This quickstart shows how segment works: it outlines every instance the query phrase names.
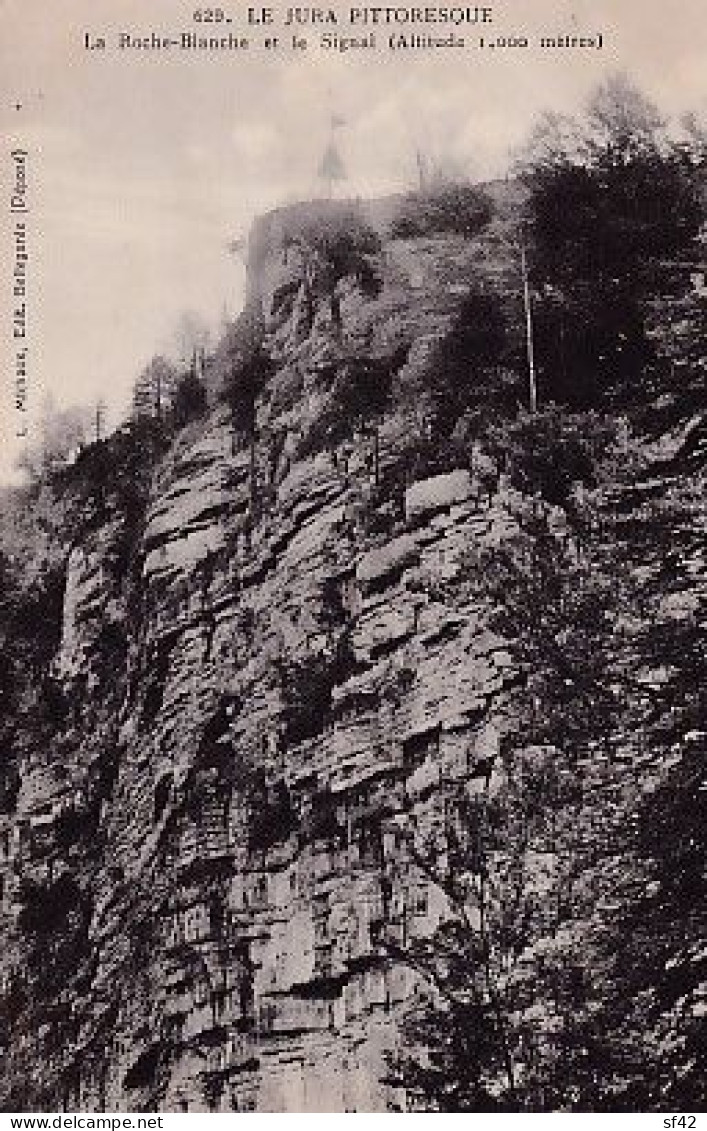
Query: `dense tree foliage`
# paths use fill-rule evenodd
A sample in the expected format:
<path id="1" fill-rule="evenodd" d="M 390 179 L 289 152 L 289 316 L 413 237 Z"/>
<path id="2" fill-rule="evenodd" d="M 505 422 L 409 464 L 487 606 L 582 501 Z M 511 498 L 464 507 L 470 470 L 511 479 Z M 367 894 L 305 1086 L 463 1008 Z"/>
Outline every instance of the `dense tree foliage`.
<path id="1" fill-rule="evenodd" d="M 493 206 L 489 197 L 479 188 L 468 183 L 456 181 L 442 181 L 403 197 L 398 203 L 391 226 L 391 234 L 397 238 L 415 238 L 454 234 L 468 238 L 477 234 L 492 218 Z"/>
<path id="2" fill-rule="evenodd" d="M 273 363 L 264 348 L 264 330 L 260 310 L 246 310 L 234 327 L 226 346 L 226 371 L 220 396 L 229 407 L 233 429 L 252 438 L 255 432 L 257 399 L 273 369 Z"/>
<path id="3" fill-rule="evenodd" d="M 652 356 L 652 346 L 645 333 L 645 302 L 675 258 L 688 258 L 704 217 L 702 157 L 698 146 L 670 137 L 656 109 L 624 78 L 614 78 L 597 90 L 582 120 L 572 121 L 548 115 L 532 137 L 524 162 L 524 178 L 529 189 L 528 211 L 532 245 L 531 268 L 535 291 L 536 335 L 541 397 L 585 408 L 609 392 L 622 403 L 640 398 L 644 371 Z"/>
<path id="4" fill-rule="evenodd" d="M 135 382 L 133 390 L 133 414 L 135 418 L 152 417 L 163 420 L 172 402 L 179 378 L 177 370 L 173 363 L 162 355 L 155 355 L 141 372 Z"/>
<path id="5" fill-rule="evenodd" d="M 571 281 L 589 276 L 600 282 L 629 279 L 636 284 L 636 272 L 644 272 L 650 261 L 680 253 L 699 231 L 702 207 L 693 161 L 685 150 L 673 146 L 663 153 L 657 144 L 634 152 L 609 148 L 592 154 L 586 163 L 573 163 L 569 159 L 549 166 L 540 166 L 532 176 L 531 209 L 539 256 L 536 270 L 550 277 Z"/>
<path id="6" fill-rule="evenodd" d="M 705 741 L 704 561 L 698 531 L 704 524 L 704 320 L 698 297 L 665 291 L 655 268 L 663 257 L 688 254 L 702 218 L 697 158 L 665 140 L 658 114 L 627 84 L 620 80 L 599 91 L 583 124 L 547 120 L 536 136 L 530 198 L 542 389 L 556 403 L 535 414 L 495 423 L 483 442 L 521 497 L 518 535 L 481 554 L 471 547 L 464 582 L 490 612 L 492 626 L 507 640 L 520 678 L 497 766 L 481 790 L 451 798 L 444 843 L 410 844 L 421 870 L 448 898 L 449 922 L 405 955 L 428 988 L 408 1020 L 409 1049 L 390 1069 L 424 1108 L 445 1111 L 631 1111 L 697 1107 L 704 1102 L 704 1056 L 699 1033 L 704 1010 L 703 903 L 704 791 L 700 789 Z"/>
<path id="7" fill-rule="evenodd" d="M 207 399 L 206 388 L 203 381 L 193 372 L 187 372 L 177 383 L 171 408 L 171 417 L 175 427 L 180 428 L 202 415 L 205 411 L 207 406 Z"/>
<path id="8" fill-rule="evenodd" d="M 451 923 L 406 958 L 424 974 L 433 993 L 411 1019 L 407 1036 L 418 1051 L 394 1067 L 423 1106 L 441 1110 L 658 1110 L 703 1103 L 703 1059 L 699 1036 L 705 984 L 699 943 L 704 930 L 700 859 L 703 853 L 704 801 L 699 787 L 705 743 L 698 719 L 704 711 L 705 654 L 699 625 L 686 588 L 668 616 L 660 614 L 661 600 L 647 591 L 637 540 L 617 537 L 612 506 L 594 501 L 592 535 L 582 535 L 579 550 L 549 527 L 545 508 L 538 509 L 518 538 L 470 565 L 480 598 L 494 604 L 494 625 L 507 639 L 524 682 L 514 696 L 514 732 L 505 738 L 501 760 L 485 790 L 472 801 L 461 794 L 450 811 L 444 855 L 433 846 L 418 849 L 421 870 L 448 895 Z"/>

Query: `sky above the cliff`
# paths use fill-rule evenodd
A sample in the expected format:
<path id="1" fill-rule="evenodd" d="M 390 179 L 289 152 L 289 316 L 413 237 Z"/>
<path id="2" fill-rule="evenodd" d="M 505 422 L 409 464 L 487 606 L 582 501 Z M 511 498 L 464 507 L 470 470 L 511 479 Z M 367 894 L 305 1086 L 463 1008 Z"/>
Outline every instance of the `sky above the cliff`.
<path id="1" fill-rule="evenodd" d="M 155 352 L 171 349 L 182 312 L 196 312 L 216 330 L 223 315 L 240 309 L 244 280 L 242 259 L 228 251 L 229 241 L 246 236 L 252 217 L 278 204 L 323 194 L 316 174 L 333 112 L 345 121 L 336 136 L 347 169 L 346 195 L 368 197 L 414 185 L 416 149 L 481 179 L 504 174 L 511 155 L 543 108 L 574 111 L 607 73 L 624 69 L 670 115 L 690 109 L 707 114 L 705 0 L 682 0 L 671 8 L 655 0 L 503 0 L 494 4 L 494 35 L 605 33 L 604 51 L 525 51 L 409 53 L 323 52 L 316 47 L 320 31 L 302 28 L 312 45 L 301 57 L 288 50 L 216 57 L 160 55 L 147 51 L 86 51 L 84 32 L 114 40 L 118 33 L 214 31 L 191 23 L 191 7 L 174 0 L 4 0 L 0 8 L 0 128 L 7 139 L 1 173 L 5 222 L 13 173 L 8 151 L 16 146 L 28 151 L 30 267 L 29 392 L 34 414 L 48 392 L 61 405 L 106 399 L 109 423 L 117 423 L 128 402 L 134 377 Z M 7 325 L 3 327 L 0 483 L 10 479 L 17 452 Z M 244 4 L 231 4 L 234 34 L 246 33 Z M 325 30 L 351 34 L 342 18 L 349 5 L 335 4 L 343 23 Z M 9 283 L 4 273 L 2 308 L 7 315 Z M 285 7 L 276 3 L 276 23 L 281 23 Z M 275 27 L 286 44 L 290 33 Z M 7 271 L 8 247 L 0 255 Z"/>

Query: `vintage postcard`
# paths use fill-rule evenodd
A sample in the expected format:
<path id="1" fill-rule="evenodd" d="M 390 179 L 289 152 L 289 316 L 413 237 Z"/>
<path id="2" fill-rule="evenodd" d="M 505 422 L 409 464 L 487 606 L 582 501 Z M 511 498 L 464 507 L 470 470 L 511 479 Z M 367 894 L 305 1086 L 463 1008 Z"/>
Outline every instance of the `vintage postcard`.
<path id="1" fill-rule="evenodd" d="M 707 24 L 702 0 L 490 0 L 483 4 L 253 4 L 237 0 L 1 0 L 0 46 L 0 1111 L 59 1114 L 141 1113 L 144 1127 L 180 1113 L 666 1113 L 666 1126 L 690 1128 L 704 1099 L 703 830 L 705 535 Z"/>

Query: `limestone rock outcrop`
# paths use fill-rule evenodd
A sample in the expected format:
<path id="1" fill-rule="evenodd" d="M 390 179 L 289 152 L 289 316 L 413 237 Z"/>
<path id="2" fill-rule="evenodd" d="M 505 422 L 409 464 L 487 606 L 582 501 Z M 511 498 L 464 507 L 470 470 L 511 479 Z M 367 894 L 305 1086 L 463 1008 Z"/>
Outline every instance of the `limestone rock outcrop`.
<path id="1" fill-rule="evenodd" d="M 116 531 L 102 525 L 68 552 L 61 642 L 54 667 L 69 707 L 54 740 L 24 765 L 17 806 L 0 828 L 4 867 L 5 992 L 34 996 L 13 1033 L 12 1076 L 42 1067 L 32 1106 L 119 1110 L 375 1111 L 406 1103 L 386 1081 L 386 1052 L 395 1048 L 400 1014 L 415 994 L 419 976 L 401 958 L 411 939 L 429 934 L 446 914 L 445 899 L 416 863 L 411 848 L 445 836 L 445 799 L 451 790 L 485 788 L 509 717 L 507 696 L 514 679 L 510 658 L 468 583 L 472 551 L 512 534 L 515 522 L 506 498 L 480 486 L 466 468 L 394 479 L 420 400 L 412 396 L 345 437 L 316 433 L 330 406 L 337 375 L 361 358 L 411 388 L 449 324 L 460 292 L 477 271 L 474 242 L 458 238 L 390 242 L 369 259 L 376 286 L 355 271 L 325 280 L 301 248 L 283 238 L 288 216 L 263 221 L 253 240 L 249 301 L 263 312 L 266 350 L 276 366 L 258 402 L 252 437 L 236 429 L 223 403 L 183 431 L 157 465 L 148 506 L 133 549 L 130 581 L 117 579 L 109 557 Z M 53 961 L 64 971 L 58 988 L 36 977 L 31 990 L 22 989 L 24 968 Z"/>

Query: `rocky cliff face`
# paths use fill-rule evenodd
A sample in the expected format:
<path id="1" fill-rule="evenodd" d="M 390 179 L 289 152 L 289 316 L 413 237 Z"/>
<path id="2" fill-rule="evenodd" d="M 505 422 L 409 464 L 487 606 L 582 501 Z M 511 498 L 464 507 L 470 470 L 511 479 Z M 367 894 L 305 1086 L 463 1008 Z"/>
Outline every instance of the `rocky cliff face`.
<path id="1" fill-rule="evenodd" d="M 5 990 L 11 1029 L 9 1106 L 134 1110 L 372 1111 L 406 1103 L 385 1081 L 385 1053 L 395 1048 L 400 1011 L 415 996 L 418 979 L 403 959 L 411 940 L 431 932 L 445 915 L 445 901 L 418 863 L 425 845 L 443 854 L 449 791 L 491 789 L 495 754 L 509 719 L 510 658 L 466 584 L 469 549 L 500 541 L 514 528 L 513 497 L 461 467 L 433 476 L 400 463 L 413 431 L 425 440 L 425 398 L 410 395 L 468 288 L 485 275 L 480 243 L 455 237 L 387 243 L 358 262 L 334 268 L 303 232 L 297 210 L 262 221 L 253 238 L 249 306 L 261 320 L 272 374 L 257 398 L 255 426 L 248 435 L 221 404 L 181 433 L 156 466 L 144 523 L 129 537 L 130 575 L 119 564 L 127 534 L 115 516 L 97 522 L 66 550 L 61 640 L 52 674 L 58 700 L 42 747 L 24 751 L 16 803 L 3 820 Z M 321 432 L 339 375 L 362 361 L 391 386 L 388 405 L 345 435 Z"/>
<path id="2" fill-rule="evenodd" d="M 602 390 L 580 388 L 582 371 L 565 365 L 567 402 L 524 415 L 526 372 L 511 186 L 500 186 L 494 215 L 477 235 L 390 238 L 389 204 L 300 206 L 264 217 L 252 234 L 246 311 L 208 360 L 209 410 L 182 402 L 179 419 L 138 419 L 4 507 L 0 521 L 0 1037 L 4 1109 L 374 1111 L 430 1103 L 435 1109 L 584 1110 L 677 1110 L 702 1093 L 698 755 L 704 739 L 704 294 L 660 282 L 636 299 L 644 362 Z M 407 1095 L 390 1079 L 389 1054 L 410 1052 L 412 1012 L 431 969 L 447 1008 L 426 1000 L 421 1042 L 442 1053 L 442 1073 L 420 1086 L 419 1062 Z M 536 291 L 539 330 L 557 293 Z M 556 377 L 545 340 L 541 384 Z"/>

